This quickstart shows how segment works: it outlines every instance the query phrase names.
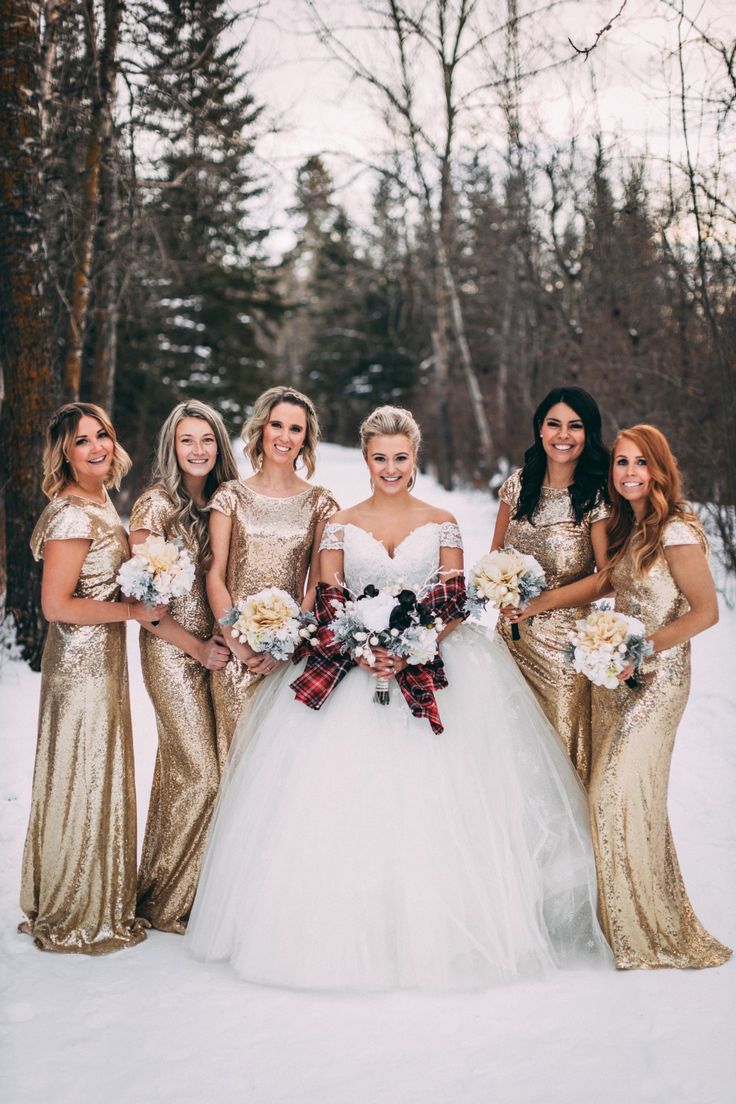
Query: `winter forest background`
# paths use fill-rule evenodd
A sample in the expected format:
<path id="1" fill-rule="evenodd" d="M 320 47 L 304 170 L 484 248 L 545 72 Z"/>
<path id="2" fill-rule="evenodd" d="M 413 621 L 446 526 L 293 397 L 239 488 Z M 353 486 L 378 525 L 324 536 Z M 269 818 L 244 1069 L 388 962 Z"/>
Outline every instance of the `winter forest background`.
<path id="1" fill-rule="evenodd" d="M 571 381 L 591 390 L 602 406 L 607 439 L 621 426 L 651 419 L 670 436 L 685 472 L 688 492 L 707 509 L 731 570 L 736 567 L 736 449 L 734 441 L 736 49 L 731 0 L 260 0 L 0 0 L 0 361 L 4 511 L 0 504 L 0 576 L 26 657 L 37 667 L 43 638 L 37 572 L 28 552 L 29 533 L 41 508 L 41 445 L 45 421 L 60 400 L 81 397 L 107 406 L 135 465 L 117 501 L 121 513 L 147 480 L 156 432 L 174 402 L 192 395 L 216 405 L 236 435 L 255 395 L 273 382 L 289 382 L 315 398 L 329 442 L 353 445 L 358 422 L 379 401 L 410 405 L 425 430 L 424 462 L 447 488 L 459 483 L 483 486 L 519 462 L 530 439 L 530 413 L 549 386 Z"/>

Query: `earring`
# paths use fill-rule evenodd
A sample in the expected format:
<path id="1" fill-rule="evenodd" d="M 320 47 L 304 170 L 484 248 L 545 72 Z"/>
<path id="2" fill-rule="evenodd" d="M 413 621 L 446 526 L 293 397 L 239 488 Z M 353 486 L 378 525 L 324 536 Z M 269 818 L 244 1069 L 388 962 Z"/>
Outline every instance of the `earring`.
<path id="1" fill-rule="evenodd" d="M 409 480 L 407 486 L 407 490 L 411 491 L 415 485 L 417 480 L 417 473 L 418 475 L 416 465 L 413 470 L 412 475 Z"/>

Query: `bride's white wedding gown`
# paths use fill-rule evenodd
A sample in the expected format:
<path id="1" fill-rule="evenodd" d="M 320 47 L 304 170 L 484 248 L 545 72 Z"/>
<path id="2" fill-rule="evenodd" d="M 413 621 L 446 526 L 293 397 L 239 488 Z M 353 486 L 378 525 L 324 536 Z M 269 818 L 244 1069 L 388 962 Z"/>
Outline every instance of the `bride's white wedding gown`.
<path id="1" fill-rule="evenodd" d="M 414 988 L 441 990 L 481 987 L 564 966 L 608 964 L 609 952 L 596 920 L 596 887 L 585 796 L 562 745 L 542 713 L 501 639 L 464 624 L 441 643 L 449 684 L 437 697 L 444 733 L 434 735 L 427 720 L 414 718 L 394 682 L 388 706 L 373 704 L 374 677 L 358 667 L 350 671 L 318 713 L 297 702 L 289 684 L 304 667 L 289 666 L 266 681 L 236 734 L 206 849 L 201 879 L 186 937 L 191 953 L 205 960 L 228 960 L 240 976 L 253 982 L 298 988 L 373 989 Z M 431 523 L 414 530 L 390 557 L 382 544 L 361 528 L 327 526 L 326 545 L 343 548 L 346 585 L 358 593 L 366 584 L 423 583 L 438 570 L 440 544 L 459 545 L 458 527 Z"/>

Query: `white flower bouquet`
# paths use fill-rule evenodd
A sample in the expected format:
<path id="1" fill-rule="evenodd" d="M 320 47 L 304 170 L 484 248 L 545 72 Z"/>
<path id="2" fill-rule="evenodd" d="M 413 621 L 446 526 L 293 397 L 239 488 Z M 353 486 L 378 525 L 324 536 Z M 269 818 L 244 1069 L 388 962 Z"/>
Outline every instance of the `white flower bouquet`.
<path id="1" fill-rule="evenodd" d="M 146 540 L 135 546 L 135 553 L 120 567 L 116 580 L 125 596 L 143 602 L 148 607 L 169 603 L 171 599 L 178 598 L 191 591 L 195 578 L 195 566 L 190 553 L 178 537 L 168 542 L 159 536 L 150 535 Z"/>
<path id="2" fill-rule="evenodd" d="M 247 644 L 257 653 L 267 653 L 277 660 L 285 661 L 290 658 L 299 644 L 310 639 L 316 629 L 316 620 L 311 613 L 302 611 L 290 594 L 276 587 L 269 587 L 240 601 L 219 620 L 220 625 L 231 628 L 232 637 Z"/>
<path id="3" fill-rule="evenodd" d="M 415 590 L 406 587 L 378 588 L 368 584 L 360 596 L 344 603 L 334 601 L 335 615 L 330 627 L 334 639 L 342 652 L 350 654 L 354 660 L 365 659 L 371 667 L 375 665 L 376 659 L 373 649 L 379 647 L 386 649 L 393 656 L 405 658 L 409 665 L 422 665 L 431 662 L 437 654 L 438 637 L 445 623 L 423 603 Z M 389 681 L 380 677 L 376 682 L 374 701 L 386 705 L 389 700 Z"/>
<path id="4" fill-rule="evenodd" d="M 635 675 L 625 681 L 630 688 L 636 688 L 639 684 L 636 675 L 636 670 L 644 659 L 653 653 L 653 645 L 646 638 L 644 625 L 640 620 L 616 611 L 606 605 L 593 610 L 587 617 L 577 620 L 565 656 L 566 661 L 596 685 L 615 690 L 620 684 L 619 675 L 629 663 L 635 668 Z"/>
<path id="5" fill-rule="evenodd" d="M 471 569 L 469 575 L 467 609 L 470 614 L 476 613 L 490 603 L 493 608 L 500 609 L 508 606 L 523 609 L 546 588 L 545 572 L 535 557 L 521 553 L 509 546 L 486 554 Z M 518 625 L 512 624 L 512 639 L 520 639 Z"/>

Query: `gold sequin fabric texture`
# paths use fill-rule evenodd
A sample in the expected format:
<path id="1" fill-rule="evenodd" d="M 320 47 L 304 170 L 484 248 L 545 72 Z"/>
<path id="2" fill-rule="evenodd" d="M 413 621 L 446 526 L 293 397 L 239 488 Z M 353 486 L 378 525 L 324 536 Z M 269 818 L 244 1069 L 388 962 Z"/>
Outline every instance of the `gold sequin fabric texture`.
<path id="1" fill-rule="evenodd" d="M 520 641 L 513 641 L 509 621 L 499 617 L 498 625 L 512 655 L 550 722 L 563 741 L 583 783 L 587 785 L 590 768 L 591 729 L 591 693 L 589 681 L 565 663 L 564 652 L 576 619 L 587 615 L 589 607 L 547 611 L 519 624 Z M 544 569 L 548 586 L 554 588 L 578 581 L 594 571 L 595 562 L 591 540 L 591 524 L 608 517 L 607 507 L 600 502 L 585 514 L 580 524 L 576 524 L 568 490 L 542 487 L 539 500 L 532 519 L 515 520 L 514 516 L 521 491 L 521 472 L 517 471 L 504 482 L 499 493 L 501 500 L 509 506 L 511 515 L 504 543 L 536 558 Z"/>
<path id="2" fill-rule="evenodd" d="M 30 818 L 23 857 L 21 906 L 27 918 L 20 929 L 32 935 L 38 947 L 48 951 L 102 954 L 138 943 L 145 938 L 145 922 L 135 917 L 136 814 L 133 755 L 124 624 L 77 625 L 50 623 L 42 661 L 41 701 Z M 114 577 L 128 554 L 127 537 L 110 499 L 102 505 L 71 496 L 58 498 L 47 506 L 34 529 L 31 545 L 35 559 L 42 559 L 47 540 L 84 539 L 92 541 L 73 596 L 111 602 L 120 596 Z"/>
<path id="3" fill-rule="evenodd" d="M 667 794 L 671 759 L 677 728 L 686 705 L 690 684 L 690 646 L 688 641 L 651 656 L 642 663 L 641 688 L 633 690 L 623 684 L 615 690 L 593 687 L 593 757 L 589 798 L 598 876 L 601 922 L 619 969 L 670 967 L 697 968 L 721 965 L 732 953 L 706 931 L 694 913 L 683 884 L 667 814 Z M 663 555 L 643 577 L 635 573 L 632 551 L 627 552 L 611 573 L 618 611 L 642 619 L 648 635 L 687 612 L 688 603 L 674 581 Z M 702 543 L 702 536 L 696 527 L 676 518 L 668 523 L 664 535 L 664 546 Z"/>
<path id="4" fill-rule="evenodd" d="M 316 525 L 332 516 L 339 508 L 330 490 L 316 485 L 286 499 L 260 495 L 240 481 L 229 481 L 218 489 L 209 504 L 211 508 L 231 517 L 232 524 L 226 583 L 233 602 L 244 599 L 266 587 L 280 587 L 301 603 L 310 562 Z M 253 693 L 264 677 L 252 674 L 233 655 L 223 671 L 213 672 L 211 682 L 217 725 L 218 751 L 224 764 L 240 714 L 249 706 Z"/>
<path id="5" fill-rule="evenodd" d="M 184 933 L 197 885 L 203 850 L 219 782 L 214 711 L 210 690 L 210 674 L 196 659 L 142 627 L 140 631 L 141 662 L 145 684 L 156 714 L 158 746 L 138 880 L 138 910 L 157 930 Z M 132 507 L 130 530 L 147 530 L 168 540 L 181 535 L 172 526 L 174 506 L 164 489 L 154 487 L 144 493 Z M 169 614 L 200 640 L 209 638 L 216 628 L 208 605 L 203 574 L 198 570 L 192 591 L 170 602 Z M 196 563 L 200 552 L 192 535 L 185 542 Z"/>

